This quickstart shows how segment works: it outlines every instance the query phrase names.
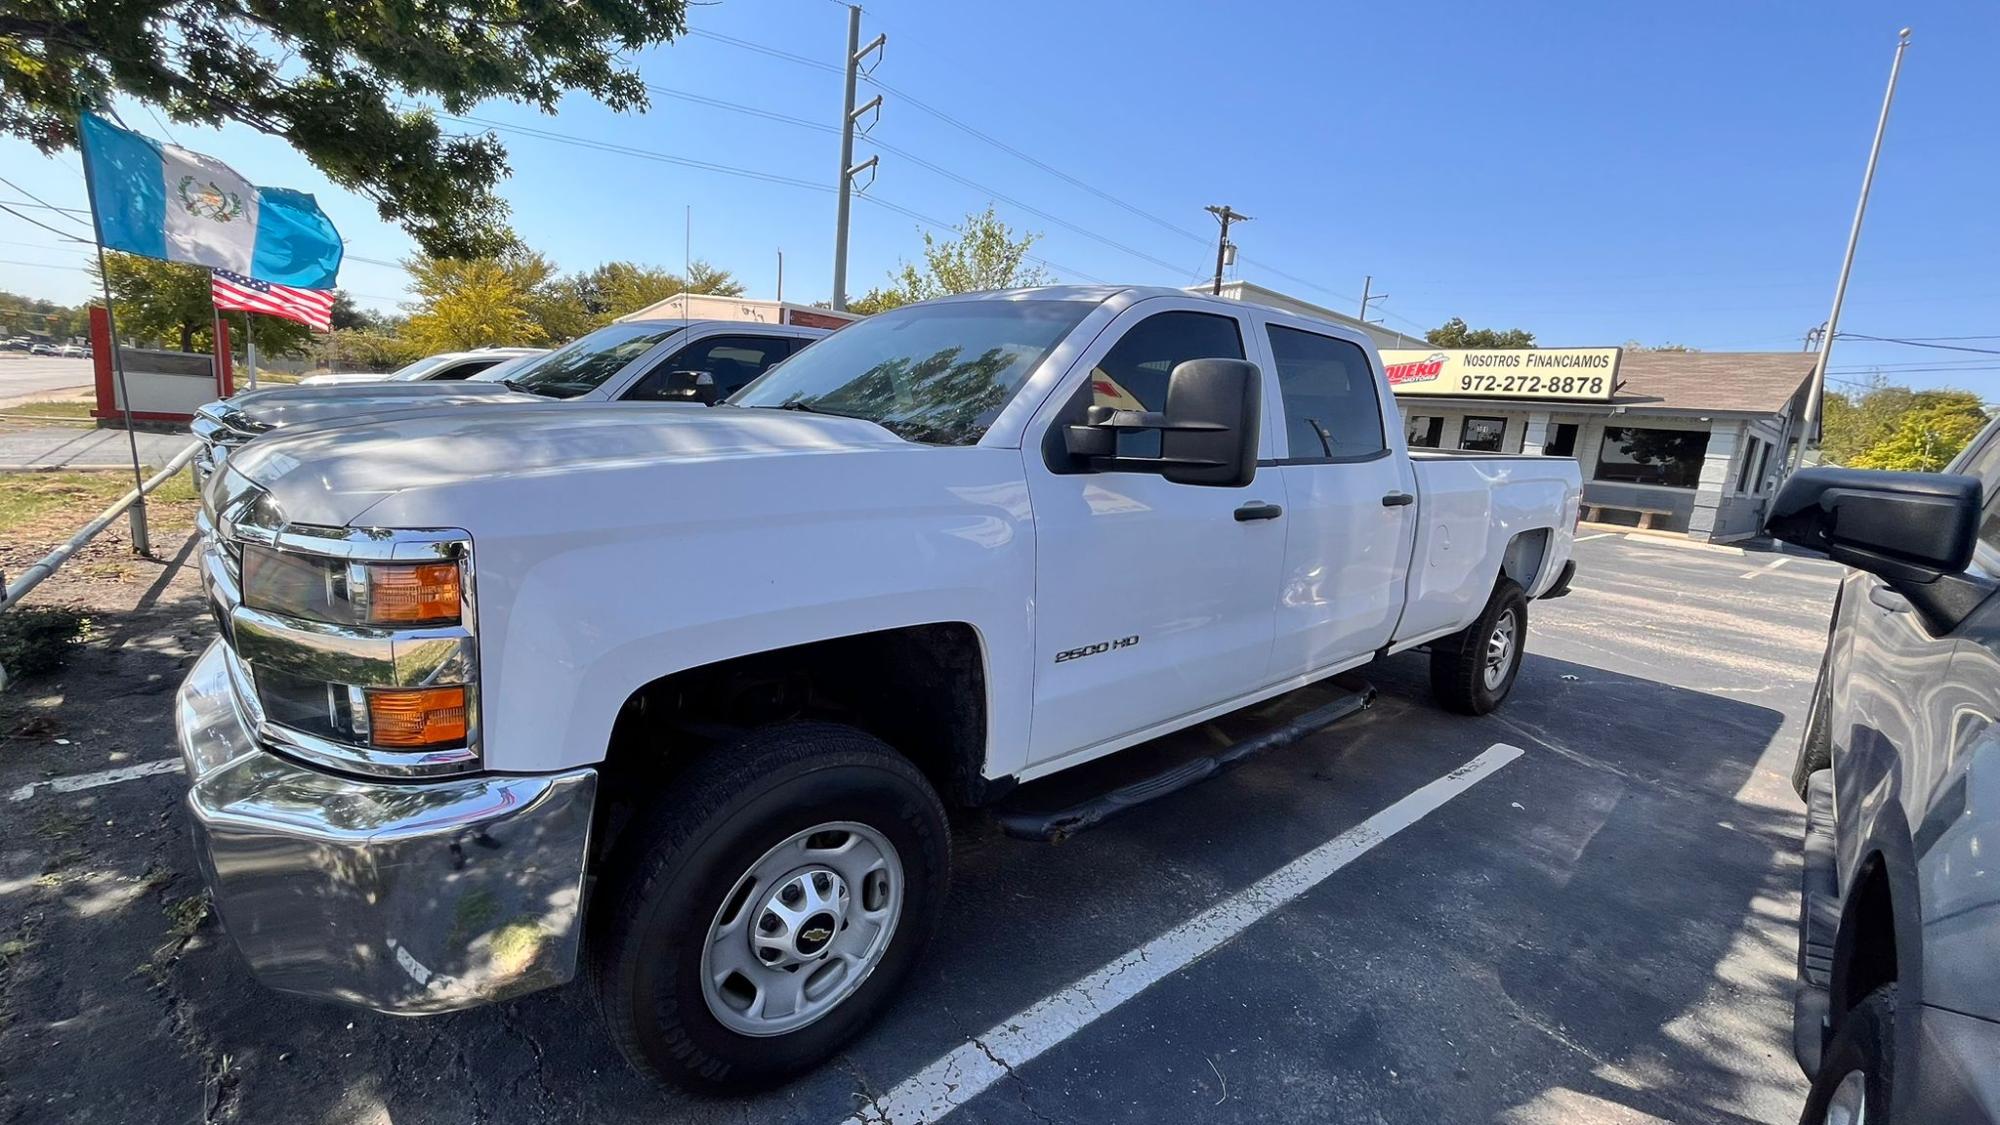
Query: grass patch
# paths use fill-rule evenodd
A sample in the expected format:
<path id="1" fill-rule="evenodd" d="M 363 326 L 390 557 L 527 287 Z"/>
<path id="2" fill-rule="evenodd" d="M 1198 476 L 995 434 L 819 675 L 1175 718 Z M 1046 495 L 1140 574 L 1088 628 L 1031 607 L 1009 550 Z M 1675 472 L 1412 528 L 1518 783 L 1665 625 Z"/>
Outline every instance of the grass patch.
<path id="1" fill-rule="evenodd" d="M 71 647 L 86 637 L 90 628 L 90 618 L 80 611 L 66 607 L 29 606 L 0 611 L 0 667 L 12 678 L 25 679 L 54 671 L 62 666 Z"/>
<path id="2" fill-rule="evenodd" d="M 26 403 L 0 408 L 0 414 L 17 416 L 91 422 L 91 403 L 82 401 L 46 401 Z"/>
<path id="3" fill-rule="evenodd" d="M 46 527 L 50 531 L 77 530 L 132 487 L 130 472 L 106 470 L 92 471 L 0 474 L 0 535 Z M 197 498 L 190 475 L 183 471 L 148 495 L 150 504 L 196 504 Z"/>

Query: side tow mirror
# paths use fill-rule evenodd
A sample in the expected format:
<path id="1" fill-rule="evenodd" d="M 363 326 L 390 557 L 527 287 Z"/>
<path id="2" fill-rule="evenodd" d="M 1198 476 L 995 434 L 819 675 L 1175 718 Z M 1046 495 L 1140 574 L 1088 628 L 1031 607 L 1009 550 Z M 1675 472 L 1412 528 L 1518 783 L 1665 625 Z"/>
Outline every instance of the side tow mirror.
<path id="1" fill-rule="evenodd" d="M 714 405 L 719 397 L 714 376 L 709 371 L 685 370 L 673 370 L 666 373 L 664 384 L 665 397 L 671 399 L 686 399 L 700 402 L 704 405 Z"/>
<path id="2" fill-rule="evenodd" d="M 1765 532 L 1779 540 L 1826 554 L 1832 559 L 1874 574 L 1910 602 L 1933 633 L 1948 633 L 1989 595 L 1996 585 L 1982 576 L 1966 573 L 1974 551 L 1981 514 L 1981 483 L 1976 477 L 1954 474 L 1897 472 L 1823 467 L 1800 470 L 1787 481 L 1773 502 L 1765 520 Z"/>
<path id="3" fill-rule="evenodd" d="M 1091 405 L 1084 424 L 1065 427 L 1064 442 L 1067 452 L 1097 468 L 1115 471 L 1156 471 L 1172 483 L 1225 487 L 1243 487 L 1254 480 L 1261 413 L 1261 374 L 1255 363 L 1230 359 L 1197 359 L 1179 363 L 1170 374 L 1164 411 L 1132 411 Z M 1153 430 L 1162 434 L 1160 458 L 1122 458 L 1115 456 L 1118 432 Z"/>

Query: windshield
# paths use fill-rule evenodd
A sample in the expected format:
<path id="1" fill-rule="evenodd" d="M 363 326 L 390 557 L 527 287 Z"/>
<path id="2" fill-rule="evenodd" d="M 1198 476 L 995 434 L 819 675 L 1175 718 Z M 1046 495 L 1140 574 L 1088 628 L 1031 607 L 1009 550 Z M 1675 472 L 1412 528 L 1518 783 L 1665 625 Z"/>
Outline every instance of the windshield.
<path id="1" fill-rule="evenodd" d="M 924 305 L 879 314 L 837 331 L 770 370 L 727 400 L 737 406 L 791 408 L 851 416 L 876 422 L 907 440 L 942 445 L 971 445 L 979 440 L 1030 372 L 1095 305 L 1087 301 L 987 300 Z"/>
<path id="2" fill-rule="evenodd" d="M 455 358 L 454 354 L 450 354 L 436 355 L 417 360 L 398 369 L 386 376 L 387 380 L 413 380 L 422 378 L 424 374 L 450 362 Z"/>
<path id="3" fill-rule="evenodd" d="M 547 353 L 537 352 L 511 358 L 473 374 L 468 378 L 467 382 L 500 382 L 516 377 Z"/>
<path id="4" fill-rule="evenodd" d="M 684 329 L 678 324 L 641 323 L 613 324 L 582 337 L 506 377 L 511 387 L 550 398 L 566 399 L 585 394 L 604 383 L 626 365 L 669 336 Z"/>

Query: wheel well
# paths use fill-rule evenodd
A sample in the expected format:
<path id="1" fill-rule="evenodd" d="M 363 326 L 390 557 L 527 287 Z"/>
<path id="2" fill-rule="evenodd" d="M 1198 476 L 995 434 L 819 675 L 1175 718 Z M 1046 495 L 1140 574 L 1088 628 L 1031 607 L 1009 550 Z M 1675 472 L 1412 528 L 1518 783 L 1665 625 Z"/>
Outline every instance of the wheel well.
<path id="1" fill-rule="evenodd" d="M 695 756 L 728 743 L 750 729 L 775 722 L 809 719 L 847 723 L 877 736 L 915 763 L 949 803 L 976 804 L 985 799 L 986 688 L 982 650 L 976 631 L 965 623 L 940 623 L 858 634 L 753 654 L 677 672 L 643 685 L 625 701 L 613 729 L 605 763 L 609 792 L 630 792 L 667 781 Z"/>
<path id="2" fill-rule="evenodd" d="M 1877 988 L 1898 979 L 1898 964 L 1891 892 L 1886 869 L 1879 853 L 1866 859 L 1849 895 L 1838 940 L 1833 1011 L 1836 1019 Z"/>
<path id="3" fill-rule="evenodd" d="M 1533 584 L 1540 572 L 1547 552 L 1550 531 L 1544 528 L 1521 532 L 1510 540 L 1503 555 L 1501 576 L 1511 579 L 1525 590 L 1532 590 Z"/>

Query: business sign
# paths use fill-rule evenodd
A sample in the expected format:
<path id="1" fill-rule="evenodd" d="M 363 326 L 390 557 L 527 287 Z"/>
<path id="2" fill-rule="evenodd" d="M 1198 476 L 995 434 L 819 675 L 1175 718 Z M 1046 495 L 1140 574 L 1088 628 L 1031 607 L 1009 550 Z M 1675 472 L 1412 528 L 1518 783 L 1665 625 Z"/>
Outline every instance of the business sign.
<path id="1" fill-rule="evenodd" d="M 1608 401 L 1614 393 L 1621 348 L 1534 348 L 1530 349 L 1388 349 L 1381 353 L 1392 390 L 1396 395 L 1417 396 Z"/>

